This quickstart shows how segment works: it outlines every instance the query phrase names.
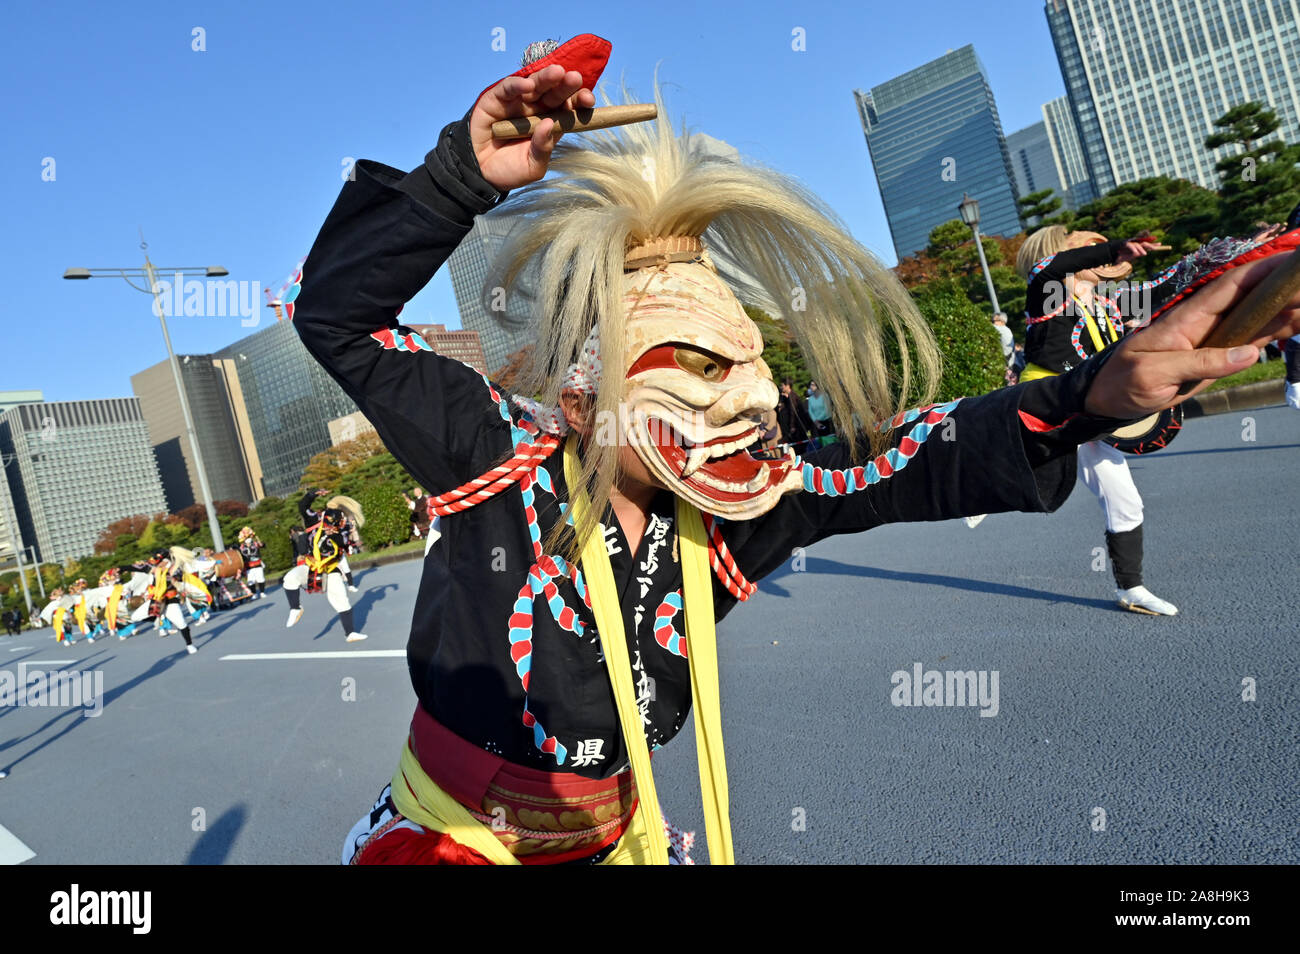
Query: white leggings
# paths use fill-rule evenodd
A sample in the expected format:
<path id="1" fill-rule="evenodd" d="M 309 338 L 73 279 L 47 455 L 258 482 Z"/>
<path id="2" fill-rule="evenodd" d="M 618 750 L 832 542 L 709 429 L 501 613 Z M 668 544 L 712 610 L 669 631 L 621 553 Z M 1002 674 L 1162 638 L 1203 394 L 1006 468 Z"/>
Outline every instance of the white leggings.
<path id="1" fill-rule="evenodd" d="M 182 604 L 174 602 L 170 602 L 165 606 L 164 615 L 169 622 L 179 631 L 188 627 L 190 623 L 189 618 Z"/>
<path id="2" fill-rule="evenodd" d="M 322 586 L 328 601 L 335 611 L 341 613 L 351 608 L 346 585 L 340 572 L 336 569 L 325 576 Z M 285 590 L 297 590 L 306 585 L 309 572 L 307 566 L 299 564 L 289 570 L 282 579 L 282 584 Z"/>
<path id="3" fill-rule="evenodd" d="M 1105 515 L 1106 529 L 1114 534 L 1132 530 L 1143 523 L 1143 502 L 1134 483 L 1124 453 L 1101 441 L 1092 441 L 1079 446 L 1077 454 L 1078 466 L 1078 477 L 1098 499 Z"/>

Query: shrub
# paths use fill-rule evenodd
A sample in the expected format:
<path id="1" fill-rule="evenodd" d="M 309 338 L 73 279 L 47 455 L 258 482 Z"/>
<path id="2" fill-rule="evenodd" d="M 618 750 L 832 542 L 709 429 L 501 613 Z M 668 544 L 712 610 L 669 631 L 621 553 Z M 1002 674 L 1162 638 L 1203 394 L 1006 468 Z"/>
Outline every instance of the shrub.
<path id="1" fill-rule="evenodd" d="M 1004 385 L 1005 366 L 999 337 L 985 309 L 972 303 L 963 295 L 950 291 L 940 291 L 917 297 L 917 306 L 932 329 L 944 365 L 935 399 L 941 402 L 960 397 L 980 395 Z"/>
<path id="2" fill-rule="evenodd" d="M 374 550 L 407 541 L 411 534 L 410 512 L 401 496 L 401 488 L 394 481 L 377 481 L 369 484 L 354 496 L 362 508 L 366 524 L 359 530 L 366 550 Z"/>

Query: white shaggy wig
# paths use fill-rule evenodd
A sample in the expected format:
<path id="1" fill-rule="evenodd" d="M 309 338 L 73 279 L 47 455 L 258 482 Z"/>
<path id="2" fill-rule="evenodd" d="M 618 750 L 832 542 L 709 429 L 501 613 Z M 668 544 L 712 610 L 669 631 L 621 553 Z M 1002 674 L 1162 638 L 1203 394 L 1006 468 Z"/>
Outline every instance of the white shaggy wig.
<path id="1" fill-rule="evenodd" d="M 547 405 L 558 405 L 562 379 L 593 328 L 598 328 L 604 377 L 591 412 L 617 415 L 626 363 L 624 352 L 624 251 L 657 236 L 699 236 L 713 267 L 746 304 L 755 305 L 783 321 L 796 338 L 832 408 L 837 429 L 846 435 L 902 411 L 906 394 L 930 396 L 939 376 L 939 356 L 929 327 L 896 277 L 852 237 L 826 206 L 794 180 L 772 170 L 705 151 L 701 137 L 673 132 L 656 82 L 659 120 L 567 137 L 556 146 L 550 165 L 552 175 L 519 191 L 502 204 L 502 213 L 523 215 L 493 270 L 508 288 L 525 272 L 534 283 L 537 338 L 530 379 L 520 390 Z M 583 477 L 592 499 L 591 524 L 602 514 L 617 472 L 618 447 L 591 445 L 583 455 Z M 886 341 L 897 340 L 901 374 L 892 376 L 886 360 Z M 889 437 L 868 427 L 869 441 L 876 450 Z M 579 541 L 593 527 L 579 527 Z"/>

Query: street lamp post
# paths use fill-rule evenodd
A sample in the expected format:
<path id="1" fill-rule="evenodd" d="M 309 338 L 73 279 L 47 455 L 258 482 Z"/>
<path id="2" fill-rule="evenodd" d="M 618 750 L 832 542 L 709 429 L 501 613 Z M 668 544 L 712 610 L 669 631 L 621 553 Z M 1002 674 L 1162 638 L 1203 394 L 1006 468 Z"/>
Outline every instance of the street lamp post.
<path id="1" fill-rule="evenodd" d="M 205 469 L 177 359 L 173 351 L 158 288 L 155 268 L 149 259 L 146 251 L 144 268 L 68 268 L 63 278 L 73 280 L 115 276 L 121 277 L 134 289 L 152 294 L 175 383 L 202 496 L 206 509 L 215 552 L 222 552 L 225 547 L 207 479 Z M 164 272 L 187 276 L 221 277 L 228 275 L 228 270 L 218 266 L 203 267 L 165 268 Z M 145 278 L 148 283 L 147 288 L 141 288 L 132 281 L 132 277 Z M 141 242 L 141 248 L 147 251 L 147 243 Z"/>
<path id="2" fill-rule="evenodd" d="M 995 314 L 1002 312 L 996 295 L 982 245 L 981 237 L 978 227 L 980 218 L 978 201 L 964 192 L 963 199 L 958 208 L 962 221 L 972 229 L 981 266 Z"/>
<path id="3" fill-rule="evenodd" d="M 42 601 L 46 599 L 46 594 L 41 573 L 41 563 L 36 556 L 36 549 L 34 545 L 29 545 L 23 549 L 24 554 L 30 551 L 31 555 L 30 559 L 33 565 L 33 571 L 40 593 Z"/>

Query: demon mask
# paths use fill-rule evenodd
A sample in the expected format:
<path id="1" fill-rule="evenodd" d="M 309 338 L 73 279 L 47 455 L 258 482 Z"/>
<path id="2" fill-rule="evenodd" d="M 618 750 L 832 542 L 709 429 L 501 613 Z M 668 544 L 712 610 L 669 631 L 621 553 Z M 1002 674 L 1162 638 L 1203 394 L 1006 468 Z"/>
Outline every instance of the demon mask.
<path id="1" fill-rule="evenodd" d="M 748 451 L 758 449 L 762 416 L 777 406 L 778 392 L 762 356 L 762 334 L 731 291 L 710 266 L 699 260 L 634 270 L 625 275 L 626 356 L 629 365 L 622 384 L 626 439 L 653 475 L 676 494 L 703 511 L 731 519 L 752 519 L 770 510 L 783 494 L 802 487 L 792 453 L 782 460 L 757 460 Z"/>

